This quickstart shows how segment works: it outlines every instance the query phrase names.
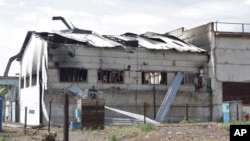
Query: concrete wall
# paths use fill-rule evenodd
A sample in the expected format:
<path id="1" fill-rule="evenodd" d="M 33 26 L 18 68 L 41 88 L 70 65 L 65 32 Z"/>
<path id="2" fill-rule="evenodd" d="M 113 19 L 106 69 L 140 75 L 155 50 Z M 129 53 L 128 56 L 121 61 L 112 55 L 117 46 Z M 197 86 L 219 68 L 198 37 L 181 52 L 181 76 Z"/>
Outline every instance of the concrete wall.
<path id="1" fill-rule="evenodd" d="M 250 71 L 250 63 L 249 59 L 250 53 L 250 35 L 242 37 L 234 36 L 223 36 L 221 37 L 220 35 L 216 37 L 216 44 L 217 48 L 215 49 L 216 69 L 216 76 L 219 81 L 240 82 L 249 82 L 250 80 L 249 69 Z"/>
<path id="2" fill-rule="evenodd" d="M 214 38 L 213 36 L 214 32 L 213 28 L 213 23 L 210 23 L 206 24 L 192 28 L 193 29 L 186 29 L 182 28 L 171 31 L 165 34 L 173 35 L 179 37 L 179 38 L 200 48 L 202 48 L 210 52 L 212 45 L 214 42 Z"/>
<path id="3" fill-rule="evenodd" d="M 154 119 L 154 107 L 153 90 L 149 91 L 145 91 L 141 90 L 140 91 L 126 90 L 108 89 L 106 90 L 100 90 L 105 100 L 105 105 L 108 106 L 119 109 L 134 113 L 140 114 L 144 115 L 144 101 L 146 104 L 146 116 L 150 118 Z M 186 107 L 188 103 L 188 118 L 197 121 L 209 121 L 210 117 L 209 94 L 207 93 L 196 92 L 190 93 L 192 92 L 187 92 L 179 91 L 169 112 L 165 120 L 167 122 L 178 122 L 182 120 L 186 116 L 187 107 Z M 45 97 L 45 102 L 47 111 L 49 111 L 49 101 L 52 101 L 51 115 L 53 123 L 61 124 L 63 121 L 63 92 L 52 90 L 47 90 Z M 76 103 L 77 99 L 73 94 L 70 94 L 69 119 L 72 120 L 76 120 L 75 114 L 75 110 L 77 107 Z M 159 108 L 166 93 L 166 91 L 156 90 L 155 94 L 157 95 L 155 100 L 156 104 L 156 115 Z M 114 112 L 109 110 L 105 110 L 105 116 L 108 117 L 124 118 L 125 116 Z M 46 119 L 44 119 L 44 123 L 47 124 Z"/>
<path id="4" fill-rule="evenodd" d="M 81 47 L 60 47 L 56 49 L 49 49 L 49 66 L 48 75 L 51 76 L 49 80 L 49 88 L 55 88 L 60 89 L 68 86 L 72 83 L 59 83 L 59 70 L 56 66 L 56 63 L 58 63 L 60 67 L 69 67 L 84 68 L 88 70 L 88 79 L 86 83 L 83 82 L 81 83 L 82 87 L 89 88 L 95 85 L 100 89 L 114 88 L 136 90 L 148 90 L 153 89 L 146 85 L 141 85 L 141 71 L 162 71 L 172 73 L 179 71 L 194 73 L 194 74 L 199 72 L 199 67 L 204 65 L 204 74 L 207 74 L 207 68 L 205 67 L 207 62 L 207 56 L 205 53 L 203 54 L 183 52 L 172 51 L 170 50 L 166 51 L 162 50 L 158 51 L 154 50 L 148 50 L 141 48 L 139 48 L 132 53 L 128 53 L 125 49 L 121 48 L 107 48 Z M 121 70 L 125 71 L 124 82 L 123 84 L 107 84 L 98 82 L 97 77 L 97 71 L 100 69 L 107 70 L 114 69 Z M 75 57 L 70 57 L 67 52 L 72 51 L 73 49 L 76 52 Z M 194 91 L 193 85 L 186 89 L 188 84 L 182 88 L 190 91 Z M 165 85 L 159 85 L 159 89 L 161 90 L 165 89 Z M 172 78 L 170 76 L 168 84 L 170 84 Z M 128 66 L 131 68 L 128 71 Z"/>

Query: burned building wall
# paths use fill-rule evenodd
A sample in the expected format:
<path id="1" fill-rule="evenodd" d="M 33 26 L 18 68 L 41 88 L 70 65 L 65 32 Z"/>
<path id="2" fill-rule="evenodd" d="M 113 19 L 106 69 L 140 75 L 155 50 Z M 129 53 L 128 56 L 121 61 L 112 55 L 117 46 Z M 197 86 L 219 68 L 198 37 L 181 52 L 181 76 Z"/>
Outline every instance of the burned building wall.
<path id="1" fill-rule="evenodd" d="M 43 90 L 47 88 L 47 76 L 46 72 L 47 68 L 47 45 L 46 41 L 31 34 L 31 38 L 27 44 L 26 50 L 24 50 L 20 65 L 21 65 L 20 76 L 19 75 L 20 85 L 20 91 L 19 89 L 20 95 L 20 122 L 24 124 L 25 118 L 25 108 L 27 108 L 27 124 L 30 125 L 39 125 L 41 122 L 40 117 L 42 114 L 42 106 L 45 107 L 44 102 L 40 99 L 42 99 L 44 95 Z"/>
<path id="2" fill-rule="evenodd" d="M 207 88 L 207 69 L 206 65 L 207 61 L 207 57 L 206 53 L 179 52 L 174 50 L 151 50 L 143 48 L 124 48 L 120 47 L 112 48 L 102 48 L 85 46 L 69 45 L 61 45 L 56 48 L 49 47 L 48 55 L 49 60 L 48 65 L 48 90 L 46 93 L 47 98 L 50 99 L 54 97 L 59 97 L 54 93 L 57 93 L 63 89 L 66 89 L 72 85 L 76 85 L 81 88 L 86 92 L 94 86 L 97 90 L 102 91 L 107 106 L 119 108 L 128 111 L 143 114 L 143 105 L 145 101 L 149 106 L 147 115 L 152 118 L 154 117 L 153 104 L 153 89 L 155 88 L 157 110 L 160 105 L 174 76 L 177 71 L 183 71 L 185 76 L 179 92 L 174 103 L 177 105 L 186 101 L 186 104 L 200 105 L 197 99 L 206 99 L 201 104 L 209 106 Z M 203 87 L 196 88 L 197 83 L 195 80 L 200 71 L 201 66 L 203 69 Z M 170 117 L 166 120 L 174 120 L 174 116 L 180 116 L 175 120 L 180 120 L 184 117 L 183 112 L 180 113 L 175 110 L 171 110 L 173 117 Z M 113 117 L 117 117 L 117 114 L 106 110 L 106 116 Z M 193 112 L 198 115 L 203 116 L 201 111 L 202 107 L 196 107 L 198 108 Z M 74 111 L 74 97 L 72 97 L 72 105 L 71 110 Z M 61 114 L 58 114 L 55 118 L 59 118 Z M 207 121 L 207 117 L 200 120 Z M 58 110 L 56 111 L 61 111 L 59 106 L 57 106 Z"/>

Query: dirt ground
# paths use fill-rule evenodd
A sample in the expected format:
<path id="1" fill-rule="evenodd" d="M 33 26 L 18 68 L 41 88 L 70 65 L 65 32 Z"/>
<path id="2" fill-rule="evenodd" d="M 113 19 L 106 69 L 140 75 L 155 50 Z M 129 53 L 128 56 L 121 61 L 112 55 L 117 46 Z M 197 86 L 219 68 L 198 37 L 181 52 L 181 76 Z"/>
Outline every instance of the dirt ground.
<path id="1" fill-rule="evenodd" d="M 104 130 L 98 129 L 100 130 L 78 130 L 69 132 L 69 140 L 72 141 L 110 141 L 108 140 L 114 141 L 118 140 L 125 141 L 142 141 L 140 140 L 147 141 L 229 141 L 229 131 L 223 130 L 220 123 L 196 123 L 194 124 L 164 124 L 157 126 L 153 126 L 153 130 L 146 132 L 141 130 L 140 125 L 122 126 L 105 126 Z M 19 128 L 13 127 L 3 126 L 3 131 L 0 135 L 0 141 L 4 140 L 4 139 L 12 141 L 40 141 L 44 139 L 48 133 L 48 127 L 39 128 L 35 129 L 30 129 L 32 128 L 28 128 L 25 135 L 23 128 Z M 56 134 L 56 140 L 61 141 L 63 140 L 63 128 L 53 127 L 51 130 L 52 135 Z"/>

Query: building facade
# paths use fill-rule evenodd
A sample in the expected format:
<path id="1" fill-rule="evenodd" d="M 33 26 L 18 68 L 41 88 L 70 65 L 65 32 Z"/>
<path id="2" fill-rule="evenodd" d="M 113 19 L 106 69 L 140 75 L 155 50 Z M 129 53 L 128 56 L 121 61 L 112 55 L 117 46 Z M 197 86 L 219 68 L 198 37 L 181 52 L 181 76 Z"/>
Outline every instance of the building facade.
<path id="1" fill-rule="evenodd" d="M 184 72 L 184 78 L 173 104 L 165 120 L 168 122 L 178 122 L 188 115 L 190 119 L 201 121 L 210 121 L 212 116 L 211 97 L 208 86 L 208 55 L 206 51 L 190 44 L 174 36 L 157 34 L 149 32 L 141 35 L 129 33 L 121 35 L 100 35 L 94 32 L 80 29 L 71 31 L 45 32 L 40 33 L 36 32 L 28 32 L 18 58 L 21 64 L 20 81 L 20 121 L 24 123 L 25 111 L 27 107 L 27 122 L 31 125 L 36 125 L 48 122 L 49 104 L 51 100 L 51 122 L 60 124 L 63 120 L 63 96 L 66 92 L 70 94 L 70 103 L 69 108 L 70 120 L 74 120 L 75 116 L 74 112 L 77 107 L 77 99 L 79 95 L 73 94 L 68 91 L 70 87 L 75 86 L 81 89 L 84 92 L 79 97 L 92 98 L 100 98 L 104 99 L 107 106 L 139 114 L 143 114 L 143 106 L 145 102 L 147 106 L 146 111 L 147 116 L 154 119 L 158 109 L 164 98 L 170 84 L 178 71 Z M 121 117 L 121 115 L 105 109 L 105 117 Z M 89 95 L 93 89 L 97 92 L 95 95 Z M 189 107 L 188 114 L 187 112 L 187 107 Z"/>

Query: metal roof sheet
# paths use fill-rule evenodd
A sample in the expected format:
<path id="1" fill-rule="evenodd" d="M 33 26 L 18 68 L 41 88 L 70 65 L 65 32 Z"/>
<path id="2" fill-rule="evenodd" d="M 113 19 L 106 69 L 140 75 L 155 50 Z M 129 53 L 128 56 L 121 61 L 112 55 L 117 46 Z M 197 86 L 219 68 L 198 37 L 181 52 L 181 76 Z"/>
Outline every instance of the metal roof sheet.
<path id="1" fill-rule="evenodd" d="M 113 35 L 115 36 L 110 35 L 107 37 L 111 38 L 112 37 L 117 38 L 121 40 L 127 41 L 132 40 L 138 40 L 139 44 L 139 47 L 143 47 L 148 49 L 165 50 L 174 49 L 181 52 L 187 52 L 185 51 L 196 52 L 205 52 L 205 50 L 204 50 L 186 42 L 176 37 L 172 36 L 168 36 L 150 32 L 148 32 L 146 33 L 141 35 L 135 36 L 130 36 L 125 34 L 121 35 Z"/>
<path id="2" fill-rule="evenodd" d="M 180 52 L 188 52 L 186 51 L 193 52 L 204 52 L 206 51 L 182 40 L 174 36 L 165 35 L 151 32 L 147 32 L 143 34 L 139 35 L 132 33 L 120 35 L 100 35 L 94 32 L 90 33 L 82 33 L 62 32 L 55 32 L 53 33 L 69 39 L 75 40 L 79 42 L 87 43 L 90 45 L 97 47 L 123 47 L 125 48 L 130 45 L 134 47 L 134 46 L 141 47 L 149 49 L 162 50 L 167 50 L 174 49 Z"/>
<path id="3" fill-rule="evenodd" d="M 93 46 L 100 47 L 114 47 L 121 46 L 125 47 L 124 46 L 118 43 L 104 37 L 103 36 L 93 32 L 92 34 L 87 34 L 71 33 L 57 32 L 53 33 L 61 36 L 62 36 L 66 38 L 72 39 L 80 42 L 86 42 L 91 45 Z"/>

